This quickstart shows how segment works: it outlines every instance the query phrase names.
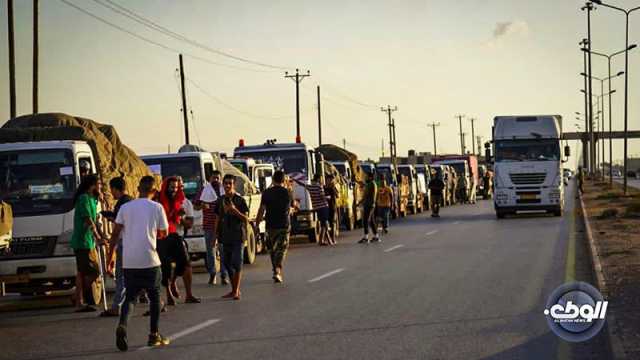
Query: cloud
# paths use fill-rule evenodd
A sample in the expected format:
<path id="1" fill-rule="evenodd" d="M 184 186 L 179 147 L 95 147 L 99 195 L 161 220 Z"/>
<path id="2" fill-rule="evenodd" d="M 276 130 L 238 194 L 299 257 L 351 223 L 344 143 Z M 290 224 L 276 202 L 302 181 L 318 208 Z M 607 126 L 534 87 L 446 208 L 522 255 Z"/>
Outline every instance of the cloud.
<path id="1" fill-rule="evenodd" d="M 522 20 L 515 20 L 513 21 L 499 22 L 495 24 L 495 27 L 493 31 L 492 38 L 486 41 L 484 45 L 490 47 L 494 47 L 506 39 L 510 37 L 517 36 L 525 36 L 529 34 L 529 26 L 527 22 Z"/>

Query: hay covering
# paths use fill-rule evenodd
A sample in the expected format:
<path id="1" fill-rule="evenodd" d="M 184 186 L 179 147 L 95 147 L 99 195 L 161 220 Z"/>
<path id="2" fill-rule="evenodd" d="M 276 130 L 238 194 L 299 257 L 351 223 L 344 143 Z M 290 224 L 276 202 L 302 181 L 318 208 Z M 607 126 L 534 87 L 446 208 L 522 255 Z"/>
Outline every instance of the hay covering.
<path id="1" fill-rule="evenodd" d="M 96 165 L 96 170 L 103 184 L 104 199 L 106 208 L 113 208 L 113 198 L 109 192 L 108 183 L 112 178 L 123 176 L 126 180 L 128 193 L 135 197 L 137 193 L 137 186 L 141 177 L 152 174 L 144 162 L 138 157 L 134 151 L 122 143 L 114 127 L 110 125 L 102 124 L 92 120 L 68 115 L 61 113 L 44 113 L 40 114 L 21 116 L 8 121 L 0 130 L 0 143 L 70 140 L 85 141 L 92 148 Z"/>

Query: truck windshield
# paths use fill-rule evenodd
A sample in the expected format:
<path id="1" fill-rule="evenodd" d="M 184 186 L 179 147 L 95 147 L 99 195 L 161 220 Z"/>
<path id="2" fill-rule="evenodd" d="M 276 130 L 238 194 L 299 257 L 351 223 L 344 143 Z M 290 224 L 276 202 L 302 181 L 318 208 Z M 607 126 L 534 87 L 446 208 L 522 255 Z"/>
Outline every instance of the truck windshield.
<path id="1" fill-rule="evenodd" d="M 202 175 L 202 168 L 200 158 L 196 157 L 179 157 L 175 158 L 148 158 L 143 160 L 154 173 L 161 175 L 163 179 L 172 176 L 178 176 L 182 177 L 184 184 L 184 190 L 186 197 L 193 201 L 195 197 L 198 193 L 203 182 Z"/>
<path id="2" fill-rule="evenodd" d="M 385 181 L 386 179 L 387 184 L 394 184 L 396 183 L 392 176 L 391 169 L 387 167 L 378 167 L 376 169 L 379 176 L 380 177 L 384 177 Z"/>
<path id="3" fill-rule="evenodd" d="M 556 161 L 560 160 L 560 150 L 559 141 L 556 139 L 545 139 L 543 140 L 500 140 L 496 141 L 496 161 Z"/>
<path id="4" fill-rule="evenodd" d="M 250 176 L 246 163 L 233 161 L 234 162 L 231 162 L 232 165 L 243 173 L 248 176 Z"/>
<path id="5" fill-rule="evenodd" d="M 413 182 L 413 178 L 412 173 L 410 168 L 406 167 L 399 167 L 398 170 L 400 174 L 405 176 L 407 177 L 410 184 L 414 183 Z"/>
<path id="6" fill-rule="evenodd" d="M 71 211 L 73 207 L 73 196 L 76 189 L 76 182 L 73 157 L 71 150 L 57 149 L 48 150 L 32 150 L 0 152 L 0 194 L 3 200 L 11 204 L 13 213 L 15 217 L 63 213 Z"/>
<path id="7" fill-rule="evenodd" d="M 283 170 L 286 174 L 297 173 L 308 175 L 307 153 L 303 150 L 278 150 L 274 151 L 262 151 L 251 153 L 244 153 L 240 154 L 244 157 L 250 157 L 263 162 L 273 164 L 276 169 Z"/>
<path id="8" fill-rule="evenodd" d="M 446 165 L 453 167 L 456 172 L 456 174 L 465 174 L 465 177 L 467 173 L 465 163 L 450 163 Z"/>
<path id="9" fill-rule="evenodd" d="M 334 166 L 342 176 L 346 178 L 346 167 L 344 164 L 334 163 L 332 164 Z"/>

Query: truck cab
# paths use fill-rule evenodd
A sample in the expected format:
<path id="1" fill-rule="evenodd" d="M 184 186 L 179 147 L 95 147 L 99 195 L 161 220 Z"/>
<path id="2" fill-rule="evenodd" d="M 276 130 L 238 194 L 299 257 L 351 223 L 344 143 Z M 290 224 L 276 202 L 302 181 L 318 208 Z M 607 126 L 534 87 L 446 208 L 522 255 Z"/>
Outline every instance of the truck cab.
<path id="1" fill-rule="evenodd" d="M 391 212 L 392 218 L 402 217 L 406 216 L 408 200 L 408 179 L 397 171 L 397 167 L 390 163 L 378 163 L 376 166 L 376 172 L 380 178 L 385 178 L 387 182 L 392 189 L 393 190 L 394 202 Z"/>
<path id="2" fill-rule="evenodd" d="M 251 158 L 232 158 L 227 160 L 236 168 L 244 173 L 261 192 L 264 192 L 272 183 L 273 174 L 275 171 L 273 164 L 267 163 L 263 163 Z"/>
<path id="3" fill-rule="evenodd" d="M 533 210 L 550 212 L 557 216 L 561 216 L 564 208 L 564 186 L 562 172 L 562 164 L 569 155 L 569 148 L 565 147 L 564 156 L 561 152 L 562 118 L 557 115 L 537 115 L 533 116 L 499 116 L 494 118 L 492 145 L 493 149 L 493 158 L 490 151 L 486 152 L 494 162 L 494 205 L 497 217 L 502 218 L 507 214 L 519 211 L 528 211 Z"/>
<path id="4" fill-rule="evenodd" d="M 422 190 L 423 196 L 423 208 L 428 210 L 430 208 L 429 203 L 430 195 L 430 191 L 428 185 L 431 180 L 431 174 L 428 165 L 421 163 L 415 165 L 416 172 L 418 181 L 418 188 Z"/>
<path id="5" fill-rule="evenodd" d="M 323 173 L 322 166 L 322 157 L 316 151 L 302 143 L 277 144 L 271 140 L 262 145 L 254 145 L 246 146 L 241 139 L 239 146 L 234 149 L 234 158 L 250 158 L 273 165 L 275 169 L 284 171 L 292 181 L 293 196 L 298 208 L 292 219 L 291 234 L 301 234 L 309 236 L 309 242 L 318 242 L 320 229 L 317 215 L 311 201 L 310 193 L 305 186 L 310 184 L 317 171 Z"/>
<path id="6" fill-rule="evenodd" d="M 78 141 L 43 141 L 39 142 L 5 143 L 0 145 L 0 192 L 3 199 L 12 206 L 14 219 L 13 226 L 13 236 L 7 248 L 0 252 L 0 282 L 7 284 L 8 291 L 14 291 L 25 295 L 49 291 L 70 289 L 75 285 L 76 265 L 74 254 L 70 244 L 73 227 L 74 209 L 73 196 L 81 180 L 79 164 L 86 161 L 91 165 L 91 173 L 95 173 L 96 165 L 92 150 L 86 142 Z"/>
<path id="7" fill-rule="evenodd" d="M 340 174 L 345 180 L 347 185 L 347 200 L 344 207 L 340 209 L 340 217 L 343 221 L 347 230 L 353 230 L 360 219 L 359 212 L 356 206 L 355 192 L 358 185 L 355 180 L 355 174 L 348 161 L 327 161 L 332 165 L 333 165 Z"/>

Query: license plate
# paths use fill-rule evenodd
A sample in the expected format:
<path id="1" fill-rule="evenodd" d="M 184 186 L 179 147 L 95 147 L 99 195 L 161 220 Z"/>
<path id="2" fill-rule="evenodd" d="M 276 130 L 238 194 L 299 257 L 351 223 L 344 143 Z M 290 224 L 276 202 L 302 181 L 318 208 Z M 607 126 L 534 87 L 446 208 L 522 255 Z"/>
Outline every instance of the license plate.
<path id="1" fill-rule="evenodd" d="M 524 200 L 528 200 L 537 199 L 536 194 L 521 194 L 520 197 L 520 199 Z"/>

